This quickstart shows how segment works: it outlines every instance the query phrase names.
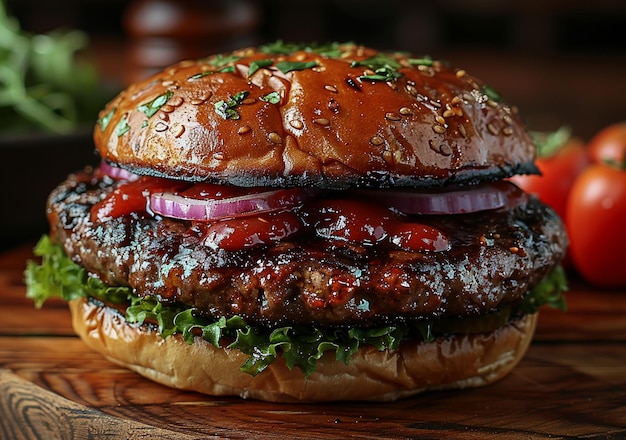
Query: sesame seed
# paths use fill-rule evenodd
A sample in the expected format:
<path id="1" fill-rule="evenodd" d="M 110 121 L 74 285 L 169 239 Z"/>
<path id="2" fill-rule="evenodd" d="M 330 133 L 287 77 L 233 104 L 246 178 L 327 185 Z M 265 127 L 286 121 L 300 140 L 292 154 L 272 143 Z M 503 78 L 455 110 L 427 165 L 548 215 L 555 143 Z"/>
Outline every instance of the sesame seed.
<path id="1" fill-rule="evenodd" d="M 385 118 L 392 121 L 397 121 L 401 119 L 397 114 L 389 112 L 385 114 Z"/>
<path id="2" fill-rule="evenodd" d="M 237 131 L 238 134 L 243 134 L 247 133 L 251 131 L 251 127 L 248 125 L 244 125 L 240 127 L 239 128 Z"/>
<path id="3" fill-rule="evenodd" d="M 454 116 L 456 114 L 453 109 L 448 109 L 443 112 L 443 116 L 444 118 L 448 118 Z"/>
<path id="4" fill-rule="evenodd" d="M 256 102 L 256 99 L 254 98 L 245 98 L 241 103 L 241 104 L 246 105 L 250 105 Z"/>
<path id="5" fill-rule="evenodd" d="M 165 122 L 169 122 L 169 114 L 167 113 L 159 112 L 158 115 L 159 119 L 160 119 Z"/>
<path id="6" fill-rule="evenodd" d="M 296 129 L 302 129 L 304 125 L 303 125 L 302 121 L 298 120 L 290 120 L 289 122 L 290 126 Z"/>
<path id="7" fill-rule="evenodd" d="M 391 151 L 387 150 L 385 150 L 382 154 L 384 160 L 389 164 L 393 164 L 393 155 Z"/>
<path id="8" fill-rule="evenodd" d="M 435 125 L 431 128 L 433 128 L 433 132 L 434 131 L 437 133 L 442 134 L 446 132 L 446 127 L 442 125 Z"/>
<path id="9" fill-rule="evenodd" d="M 282 139 L 280 135 L 279 134 L 275 132 L 271 132 L 268 136 L 268 140 L 273 143 L 278 144 L 282 143 Z"/>
<path id="10" fill-rule="evenodd" d="M 444 143 L 440 144 L 435 143 L 431 138 L 428 142 L 429 142 L 429 146 L 431 150 L 444 156 L 449 156 L 452 154 L 452 150 L 450 146 L 449 145 Z"/>
<path id="11" fill-rule="evenodd" d="M 325 90 L 329 91 L 333 93 L 337 93 L 338 92 L 336 88 L 334 86 L 330 85 L 326 85 L 324 86 Z"/>
<path id="12" fill-rule="evenodd" d="M 436 101 L 431 99 L 430 101 L 429 99 L 429 103 L 434 107 L 439 108 L 443 105 L 440 102 Z"/>
<path id="13" fill-rule="evenodd" d="M 417 88 L 409 84 L 408 85 L 407 83 L 406 88 L 407 93 L 414 97 L 417 97 L 418 93 Z"/>
<path id="14" fill-rule="evenodd" d="M 175 107 L 171 105 L 167 104 L 166 104 L 162 106 L 160 110 L 165 113 L 170 113 L 174 111 L 175 109 Z"/>
<path id="15" fill-rule="evenodd" d="M 424 76 L 428 77 L 432 77 L 435 75 L 435 71 L 430 67 L 432 66 L 419 65 L 418 67 L 418 71 Z"/>
<path id="16" fill-rule="evenodd" d="M 450 146 L 447 144 L 441 144 L 439 147 L 439 152 L 444 156 L 449 156 L 452 154 L 452 150 Z"/>
<path id="17" fill-rule="evenodd" d="M 504 122 L 508 124 L 512 124 L 513 120 L 512 119 L 509 115 L 504 115 L 503 118 Z"/>
<path id="18" fill-rule="evenodd" d="M 370 143 L 371 143 L 376 146 L 380 145 L 384 143 L 384 139 L 381 137 L 377 135 L 374 136 L 370 138 Z"/>
<path id="19" fill-rule="evenodd" d="M 436 122 L 437 122 L 442 125 L 444 125 L 446 124 L 446 120 L 441 116 L 440 115 L 436 115 L 435 118 Z"/>
<path id="20" fill-rule="evenodd" d="M 413 113 L 413 112 L 410 108 L 406 107 L 403 107 L 399 109 L 399 113 L 406 116 L 414 114 Z"/>
<path id="21" fill-rule="evenodd" d="M 217 160 L 223 160 L 224 158 L 224 157 L 223 153 L 219 152 L 213 154 L 213 158 Z"/>
<path id="22" fill-rule="evenodd" d="M 434 144 L 436 143 L 431 139 L 428 140 L 430 141 L 428 141 L 430 149 L 436 152 L 439 152 L 439 148 L 438 144 Z"/>
<path id="23" fill-rule="evenodd" d="M 327 119 L 323 118 L 316 118 L 318 119 L 314 119 L 313 122 L 318 125 L 324 126 L 328 126 L 330 123 L 331 122 Z"/>
<path id="24" fill-rule="evenodd" d="M 156 132 L 163 132 L 167 130 L 169 128 L 167 124 L 162 121 L 158 121 L 154 128 Z"/>
<path id="25" fill-rule="evenodd" d="M 498 129 L 494 124 L 490 123 L 488 123 L 487 126 L 488 131 L 493 135 L 497 135 L 499 134 L 499 130 Z"/>
<path id="26" fill-rule="evenodd" d="M 511 246 L 509 249 L 510 252 L 515 253 L 519 252 L 519 248 L 516 246 Z"/>
<path id="27" fill-rule="evenodd" d="M 454 96 L 451 101 L 451 104 L 454 105 L 459 105 L 462 101 L 462 99 L 458 96 Z"/>
<path id="28" fill-rule="evenodd" d="M 182 105 L 183 101 L 182 97 L 178 96 L 175 96 L 168 100 L 167 106 L 168 105 L 175 107 Z"/>
<path id="29" fill-rule="evenodd" d="M 466 75 L 466 71 L 462 69 L 458 70 L 457 69 L 456 76 L 457 78 L 461 78 L 465 76 Z"/>
<path id="30" fill-rule="evenodd" d="M 506 127 L 502 129 L 503 134 L 507 136 L 511 136 L 513 133 L 513 129 L 510 127 Z"/>
<path id="31" fill-rule="evenodd" d="M 165 80 L 160 84 L 164 87 L 168 87 L 176 83 L 172 80 Z"/>
<path id="32" fill-rule="evenodd" d="M 459 132 L 462 137 L 465 138 L 467 137 L 467 134 L 465 126 L 461 124 L 459 124 L 458 127 Z"/>
<path id="33" fill-rule="evenodd" d="M 212 96 L 212 92 L 206 92 L 197 97 L 194 98 L 189 102 L 193 105 L 201 105 L 205 102 Z"/>
<path id="34" fill-rule="evenodd" d="M 175 124 L 170 130 L 173 136 L 176 138 L 180 137 L 184 132 L 185 131 L 185 127 L 183 125 L 179 124 Z"/>

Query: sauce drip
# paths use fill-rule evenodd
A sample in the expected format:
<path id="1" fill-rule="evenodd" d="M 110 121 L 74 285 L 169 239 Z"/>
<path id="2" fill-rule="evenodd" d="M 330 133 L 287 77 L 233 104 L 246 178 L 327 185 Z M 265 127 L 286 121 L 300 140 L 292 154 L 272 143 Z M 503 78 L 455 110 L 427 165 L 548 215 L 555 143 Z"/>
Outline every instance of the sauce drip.
<path id="1" fill-rule="evenodd" d="M 306 201 L 295 208 L 249 215 L 235 218 L 227 218 L 209 222 L 193 222 L 195 227 L 202 231 L 207 246 L 232 251 L 274 243 L 299 234 L 312 234 L 323 239 L 343 241 L 368 246 L 378 246 L 409 251 L 436 252 L 449 249 L 450 243 L 445 234 L 436 228 L 401 215 L 385 207 L 361 199 L 349 198 L 330 198 L 318 197 Z M 150 209 L 150 194 L 158 192 L 172 192 L 183 196 L 216 198 L 221 199 L 238 196 L 263 189 L 250 189 L 212 184 L 194 184 L 144 176 L 134 181 L 122 181 L 102 200 L 91 208 L 90 218 L 92 222 L 104 222 L 113 218 L 129 215 L 144 216 L 154 216 Z"/>

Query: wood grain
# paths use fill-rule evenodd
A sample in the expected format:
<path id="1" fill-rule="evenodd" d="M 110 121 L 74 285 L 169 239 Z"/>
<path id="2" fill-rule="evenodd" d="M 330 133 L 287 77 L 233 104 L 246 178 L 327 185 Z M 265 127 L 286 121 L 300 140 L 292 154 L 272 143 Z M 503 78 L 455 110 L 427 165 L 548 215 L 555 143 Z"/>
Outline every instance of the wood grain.
<path id="1" fill-rule="evenodd" d="M 41 388 L 5 369 L 0 369 L 0 392 L 3 397 L 0 401 L 0 410 L 3 416 L 0 426 L 0 432 L 3 438 L 16 440 L 38 438 L 55 440 L 98 438 L 125 439 L 191 439 L 197 437 L 178 433 L 174 433 L 145 424 L 108 415 L 96 410 L 61 397 L 55 393 Z"/>
<path id="2" fill-rule="evenodd" d="M 232 439 L 297 438 L 333 439 L 338 438 L 371 439 L 375 438 L 536 439 L 560 438 L 615 439 L 626 438 L 626 291 L 598 291 L 574 278 L 566 312 L 542 310 L 537 335 L 526 356 L 512 374 L 494 385 L 478 389 L 430 393 L 393 403 L 275 404 L 231 398 L 216 398 L 168 388 L 149 381 L 108 361 L 90 350 L 71 332 L 67 307 L 62 303 L 48 303 L 40 310 L 33 309 L 32 301 L 25 299 L 21 273 L 30 250 L 18 249 L 0 257 L 0 295 L 4 305 L 0 310 L 0 437 L 8 439 L 158 438 L 167 439 L 227 438 Z"/>

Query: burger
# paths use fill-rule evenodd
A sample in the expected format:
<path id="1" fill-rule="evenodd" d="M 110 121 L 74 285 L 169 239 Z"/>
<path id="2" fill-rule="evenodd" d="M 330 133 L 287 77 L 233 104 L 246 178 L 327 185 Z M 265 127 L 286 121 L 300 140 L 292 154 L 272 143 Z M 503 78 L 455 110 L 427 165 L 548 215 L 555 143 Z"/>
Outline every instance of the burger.
<path id="1" fill-rule="evenodd" d="M 430 390 L 482 386 L 503 378 L 519 362 L 532 340 L 539 307 L 563 304 L 564 277 L 559 265 L 568 243 L 562 224 L 555 212 L 507 180 L 511 175 L 536 173 L 535 148 L 516 109 L 506 104 L 491 88 L 467 72 L 428 57 L 382 51 L 354 44 L 301 45 L 278 42 L 178 63 L 121 91 L 99 114 L 93 137 L 101 164 L 72 174 L 49 195 L 47 208 L 50 230 L 34 249 L 38 258 L 26 267 L 27 294 L 39 306 L 52 295 L 69 301 L 74 329 L 84 342 L 107 358 L 161 384 L 218 396 L 233 396 L 279 402 L 347 400 L 390 401 Z"/>

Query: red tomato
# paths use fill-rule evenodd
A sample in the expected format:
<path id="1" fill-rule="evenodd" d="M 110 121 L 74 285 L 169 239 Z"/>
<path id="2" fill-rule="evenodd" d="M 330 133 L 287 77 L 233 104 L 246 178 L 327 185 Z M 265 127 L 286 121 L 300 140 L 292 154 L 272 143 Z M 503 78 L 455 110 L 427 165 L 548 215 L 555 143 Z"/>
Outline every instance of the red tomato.
<path id="1" fill-rule="evenodd" d="M 566 216 L 570 240 L 570 254 L 576 268 L 584 279 L 591 283 L 606 287 L 626 287 L 626 235 L 624 227 L 626 223 L 626 169 L 600 164 L 595 164 L 588 167 L 576 180 L 569 195 Z"/>
<path id="2" fill-rule="evenodd" d="M 567 210 L 567 201 L 573 184 L 579 174 L 590 164 L 585 144 L 579 139 L 565 134 L 561 144 L 555 152 L 552 147 L 548 153 L 539 146 L 536 163 L 542 175 L 528 175 L 514 176 L 511 180 L 527 193 L 537 195 L 542 202 L 552 207 L 561 218 L 566 222 Z M 566 268 L 571 266 L 571 258 L 568 252 L 562 263 Z"/>
<path id="3" fill-rule="evenodd" d="M 564 219 L 566 215 L 566 206 L 569 193 L 576 178 L 589 163 L 584 143 L 576 138 L 570 138 L 555 153 L 548 156 L 538 156 L 535 162 L 543 175 L 530 175 L 514 176 L 511 180 L 527 193 L 536 194 L 542 202 L 550 206 Z"/>
<path id="4" fill-rule="evenodd" d="M 607 161 L 618 163 L 623 163 L 626 159 L 626 122 L 611 124 L 604 128 L 592 137 L 588 144 L 589 154 L 592 161 L 596 163 Z"/>

